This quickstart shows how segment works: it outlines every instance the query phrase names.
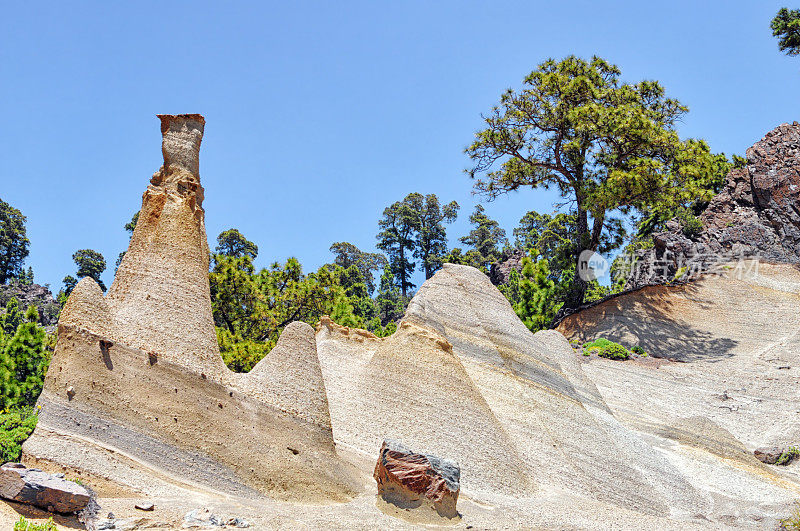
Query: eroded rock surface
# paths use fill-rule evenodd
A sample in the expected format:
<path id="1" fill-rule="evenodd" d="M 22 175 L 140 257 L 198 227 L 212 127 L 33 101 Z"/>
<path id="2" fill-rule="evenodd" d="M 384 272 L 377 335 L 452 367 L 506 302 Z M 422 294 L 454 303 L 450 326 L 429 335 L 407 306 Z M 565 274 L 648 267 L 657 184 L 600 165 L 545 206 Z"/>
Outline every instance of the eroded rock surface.
<path id="1" fill-rule="evenodd" d="M 627 283 L 627 289 L 671 281 L 684 266 L 689 273 L 699 273 L 708 270 L 721 263 L 745 257 L 759 257 L 767 261 L 789 263 L 800 263 L 800 210 L 797 205 L 800 195 L 800 122 L 780 125 L 746 151 L 747 167 L 732 170 L 727 177 L 724 187 L 714 198 L 701 216 L 703 230 L 698 236 L 688 237 L 682 233 L 680 225 L 674 221 L 667 225 L 667 231 L 653 234 L 654 247 L 637 253 L 635 268 Z"/>
<path id="2" fill-rule="evenodd" d="M 456 462 L 431 455 L 414 452 L 397 441 L 385 439 L 380 450 L 374 473 L 378 488 L 378 492 L 385 500 L 405 508 L 416 508 L 426 502 L 430 502 L 439 515 L 449 518 L 458 517 L 456 507 L 460 486 L 460 468 Z"/>
<path id="3" fill-rule="evenodd" d="M 160 115 L 163 163 L 146 188 L 137 224 L 114 281 L 105 297 L 93 279 L 83 277 L 71 294 L 59 319 L 57 343 L 38 404 L 42 407 L 36 431 L 23 447 L 24 456 L 34 461 L 81 469 L 104 478 L 112 468 L 115 481 L 145 493 L 158 486 L 158 471 L 165 470 L 178 481 L 196 482 L 229 494 L 252 497 L 263 493 L 296 500 L 346 500 L 356 491 L 350 468 L 335 454 L 325 389 L 317 356 L 313 328 L 301 323 L 288 325 L 276 348 L 249 374 L 232 374 L 220 357 L 212 315 L 208 275 L 209 255 L 204 220 L 198 158 L 205 121 L 201 115 Z"/>
<path id="4" fill-rule="evenodd" d="M 90 501 L 91 495 L 88 490 L 78 484 L 36 469 L 30 469 L 19 463 L 6 463 L 0 469 L 0 497 L 17 502 L 28 504 L 53 512 L 64 513 L 72 513 L 82 510 Z"/>

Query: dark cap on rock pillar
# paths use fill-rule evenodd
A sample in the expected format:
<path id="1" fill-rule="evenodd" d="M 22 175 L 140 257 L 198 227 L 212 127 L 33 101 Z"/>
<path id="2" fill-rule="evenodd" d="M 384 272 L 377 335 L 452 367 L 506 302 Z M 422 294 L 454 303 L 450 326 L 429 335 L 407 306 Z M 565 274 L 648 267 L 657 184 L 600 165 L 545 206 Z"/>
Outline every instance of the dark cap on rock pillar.
<path id="1" fill-rule="evenodd" d="M 190 114 L 168 115 L 157 115 L 161 121 L 162 147 L 165 174 L 169 174 L 179 167 L 199 177 L 199 151 L 204 129 L 205 119 L 201 114 Z"/>

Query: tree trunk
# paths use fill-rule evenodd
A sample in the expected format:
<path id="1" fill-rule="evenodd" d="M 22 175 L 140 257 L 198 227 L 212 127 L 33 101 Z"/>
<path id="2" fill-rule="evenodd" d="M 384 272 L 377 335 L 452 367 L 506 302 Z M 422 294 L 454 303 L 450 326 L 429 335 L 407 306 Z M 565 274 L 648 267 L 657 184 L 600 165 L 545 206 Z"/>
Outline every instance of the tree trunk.
<path id="1" fill-rule="evenodd" d="M 400 270 L 401 290 L 402 295 L 405 299 L 407 295 L 407 287 L 406 274 L 404 254 L 404 246 L 400 245 L 399 249 L 400 253 Z"/>
<path id="2" fill-rule="evenodd" d="M 579 197 L 577 204 L 577 240 L 578 244 L 574 254 L 575 268 L 573 282 L 566 296 L 564 303 L 564 308 L 573 309 L 579 307 L 583 302 L 587 288 L 587 282 L 580 277 L 579 260 L 581 253 L 589 248 L 591 238 L 588 226 L 588 216 L 587 211 L 583 208 Z"/>

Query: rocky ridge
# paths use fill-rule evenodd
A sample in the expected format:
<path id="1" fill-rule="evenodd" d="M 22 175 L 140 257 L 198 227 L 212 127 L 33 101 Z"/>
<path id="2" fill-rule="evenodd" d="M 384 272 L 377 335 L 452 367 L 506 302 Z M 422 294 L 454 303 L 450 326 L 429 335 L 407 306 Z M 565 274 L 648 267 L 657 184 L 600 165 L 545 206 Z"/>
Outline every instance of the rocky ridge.
<path id="1" fill-rule="evenodd" d="M 800 196 L 800 122 L 779 125 L 746 151 L 747 167 L 732 170 L 726 178 L 723 189 L 715 196 L 700 217 L 704 229 L 698 235 L 688 236 L 682 232 L 680 224 L 675 220 L 668 222 L 666 231 L 653 234 L 653 248 L 637 252 L 626 289 L 669 282 L 677 276 L 692 278 L 721 264 L 744 258 L 759 258 L 768 262 L 800 263 L 800 208 L 797 203 Z"/>

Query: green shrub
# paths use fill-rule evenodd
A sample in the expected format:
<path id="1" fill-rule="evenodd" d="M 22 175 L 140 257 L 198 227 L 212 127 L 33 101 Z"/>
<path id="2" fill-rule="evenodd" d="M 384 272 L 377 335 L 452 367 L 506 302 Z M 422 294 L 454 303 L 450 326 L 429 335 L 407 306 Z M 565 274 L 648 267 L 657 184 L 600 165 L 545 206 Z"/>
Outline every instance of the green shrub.
<path id="1" fill-rule="evenodd" d="M 613 342 L 605 338 L 598 338 L 593 341 L 585 343 L 583 346 L 584 350 L 593 353 L 597 353 L 598 356 L 615 360 L 627 360 L 630 356 L 630 351 L 620 344 Z"/>
<path id="2" fill-rule="evenodd" d="M 634 353 L 640 356 L 648 356 L 647 352 L 640 346 L 637 346 L 639 345 L 633 347 L 629 350 Z"/>
<path id="3" fill-rule="evenodd" d="M 602 350 L 599 354 L 600 357 L 602 357 L 614 360 L 627 360 L 630 356 L 630 352 L 625 347 L 617 343 L 613 343 L 605 347 Z"/>
<path id="4" fill-rule="evenodd" d="M 786 449 L 779 457 L 775 464 L 778 465 L 787 465 L 793 460 L 800 457 L 800 449 L 792 446 Z"/>
<path id="5" fill-rule="evenodd" d="M 21 454 L 21 445 L 30 435 L 36 426 L 38 418 L 32 407 L 8 411 L 4 411 L 0 412 L 0 462 L 15 462 L 19 461 Z"/>
<path id="6" fill-rule="evenodd" d="M 57 531 L 57 527 L 53 521 L 52 517 L 43 523 L 41 524 L 37 524 L 30 522 L 24 517 L 20 515 L 20 519 L 14 525 L 13 531 Z"/>
<path id="7" fill-rule="evenodd" d="M 703 229 L 703 225 L 700 219 L 693 215 L 690 211 L 684 210 L 679 213 L 677 217 L 684 235 L 690 238 L 699 235 Z"/>

